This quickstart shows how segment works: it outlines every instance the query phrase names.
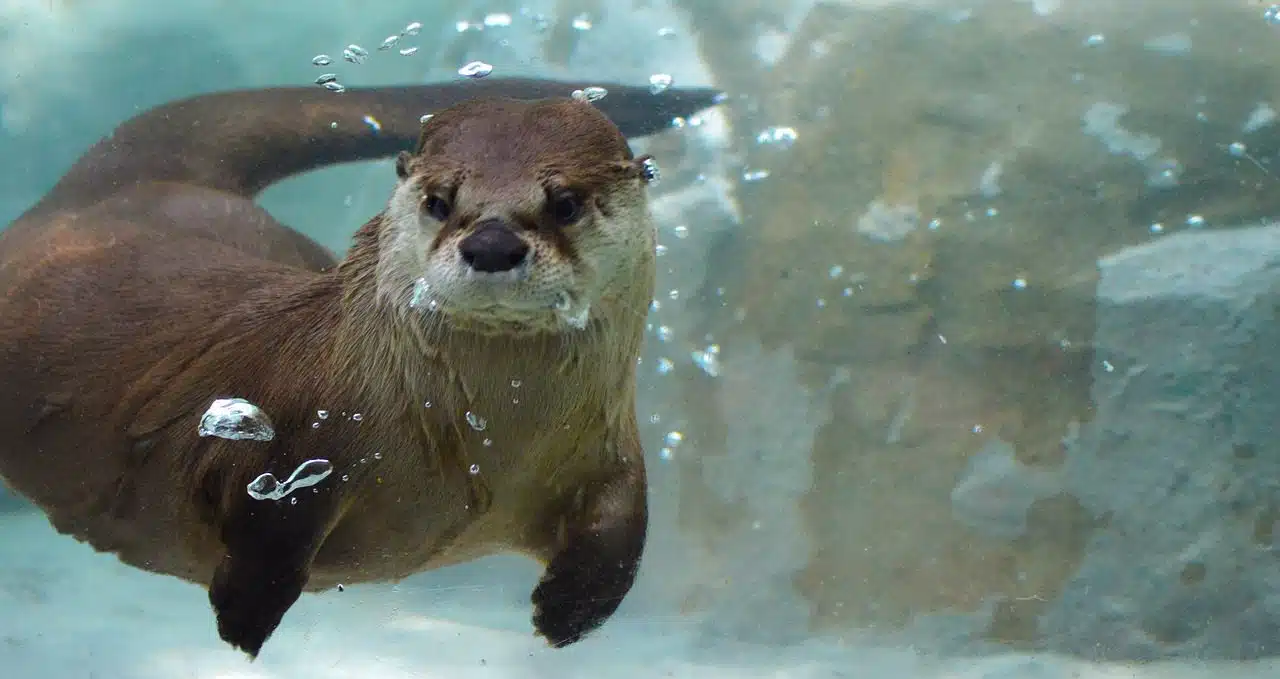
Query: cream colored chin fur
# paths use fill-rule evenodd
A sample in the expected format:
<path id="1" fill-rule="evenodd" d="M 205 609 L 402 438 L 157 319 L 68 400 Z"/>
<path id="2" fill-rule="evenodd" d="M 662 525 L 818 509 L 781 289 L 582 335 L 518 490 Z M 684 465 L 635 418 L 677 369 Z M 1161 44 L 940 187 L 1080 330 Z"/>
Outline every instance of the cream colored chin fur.
<path id="1" fill-rule="evenodd" d="M 450 326 L 505 333 L 522 330 L 564 332 L 583 331 L 600 313 L 599 305 L 609 298 L 629 297 L 609 288 L 620 281 L 634 280 L 635 270 L 654 249 L 654 231 L 642 185 L 620 185 L 610 197 L 615 216 L 607 220 L 598 214 L 590 214 L 576 243 L 579 259 L 576 265 L 563 258 L 549 243 L 527 238 L 531 251 L 529 263 L 510 274 L 478 275 L 466 268 L 456 252 L 462 234 L 445 240 L 432 250 L 438 224 L 421 213 L 419 182 L 414 177 L 399 182 L 389 201 L 380 240 L 376 300 L 411 315 L 419 315 L 429 326 L 447 321 Z"/>

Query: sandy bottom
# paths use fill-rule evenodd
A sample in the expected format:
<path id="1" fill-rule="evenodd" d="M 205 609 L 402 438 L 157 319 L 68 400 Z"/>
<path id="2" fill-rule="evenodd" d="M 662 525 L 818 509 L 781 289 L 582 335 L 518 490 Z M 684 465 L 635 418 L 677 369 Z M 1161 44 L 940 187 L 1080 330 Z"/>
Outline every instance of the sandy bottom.
<path id="1" fill-rule="evenodd" d="M 1015 655 L 979 658 L 941 658 L 902 648 L 838 648 L 822 641 L 785 650 L 712 643 L 694 637 L 690 623 L 619 615 L 592 638 L 563 651 L 549 650 L 531 633 L 527 600 L 532 581 L 511 577 L 510 571 L 480 567 L 430 574 L 394 587 L 348 587 L 345 591 L 306 596 L 295 606 L 255 663 L 222 646 L 203 590 L 170 578 L 141 573 L 53 532 L 42 516 L 23 512 L 0 520 L 0 675 L 17 679 L 408 679 L 495 677 L 625 679 L 742 677 L 746 678 L 969 679 L 1238 679 L 1280 676 L 1280 664 L 1194 666 L 1171 664 L 1134 667 L 1088 665 L 1061 658 Z"/>

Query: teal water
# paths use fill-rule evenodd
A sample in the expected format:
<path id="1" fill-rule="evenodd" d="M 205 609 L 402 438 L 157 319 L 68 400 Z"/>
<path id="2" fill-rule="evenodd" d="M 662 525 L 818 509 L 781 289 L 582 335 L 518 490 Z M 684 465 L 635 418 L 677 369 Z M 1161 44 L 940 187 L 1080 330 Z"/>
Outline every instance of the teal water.
<path id="1" fill-rule="evenodd" d="M 650 473 L 651 535 L 639 581 L 616 617 L 591 638 L 564 650 L 550 650 L 530 632 L 528 596 L 539 574 L 531 563 L 499 557 L 382 585 L 304 596 L 254 663 L 220 643 L 201 588 L 138 571 L 55 533 L 43 516 L 9 494 L 0 509 L 0 676 L 25 678 L 228 679 L 487 677 L 1250 678 L 1280 671 L 1280 451 L 1273 432 L 1280 410 L 1273 380 L 1280 253 L 1277 192 L 1280 28 L 1268 3 L 1245 0 L 884 0 L 739 2 L 727 0 L 600 0 L 276 3 L 19 0 L 0 4 L 1 223 L 9 223 L 43 195 L 84 150 L 132 114 L 187 95 L 230 88 L 310 84 L 326 70 L 349 86 L 456 80 L 458 67 L 482 58 L 495 74 L 647 84 L 654 77 L 726 90 L 728 102 L 632 146 L 657 158 L 664 177 L 652 190 L 662 265 L 641 365 L 640 412 Z M 390 159 L 321 170 L 271 187 L 260 202 L 279 218 L 340 253 L 355 229 L 384 206 L 396 175 Z M 423 31 L 382 52 L 376 46 L 416 20 Z M 372 53 L 359 65 L 339 60 L 352 42 Z M 339 61 L 322 69 L 311 62 L 321 52 Z"/>

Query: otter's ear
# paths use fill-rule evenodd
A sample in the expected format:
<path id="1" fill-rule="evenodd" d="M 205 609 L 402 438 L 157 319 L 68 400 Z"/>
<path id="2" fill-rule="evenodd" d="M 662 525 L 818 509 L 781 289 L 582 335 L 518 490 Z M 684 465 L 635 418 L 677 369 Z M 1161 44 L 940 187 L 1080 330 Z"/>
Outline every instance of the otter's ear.
<path id="1" fill-rule="evenodd" d="M 619 162 L 617 168 L 625 177 L 640 179 L 647 184 L 655 184 L 660 178 L 660 172 L 656 163 L 651 155 L 646 154 L 633 159 Z"/>
<path id="2" fill-rule="evenodd" d="M 410 165 L 413 159 L 413 155 L 406 151 L 401 151 L 396 158 L 395 170 L 398 177 L 402 180 L 407 179 L 410 173 L 409 171 Z"/>

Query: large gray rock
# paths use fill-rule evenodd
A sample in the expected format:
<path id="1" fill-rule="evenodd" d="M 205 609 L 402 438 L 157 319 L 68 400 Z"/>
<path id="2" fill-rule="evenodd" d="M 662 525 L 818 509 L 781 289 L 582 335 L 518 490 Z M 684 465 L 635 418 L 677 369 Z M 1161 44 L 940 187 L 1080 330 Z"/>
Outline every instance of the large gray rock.
<path id="1" fill-rule="evenodd" d="M 1076 575 L 1042 621 L 1048 644 L 1054 649 L 1109 659 L 1138 659 L 1175 656 L 1245 659 L 1280 654 L 1280 545 L 1276 523 L 1280 515 L 1280 445 L 1274 431 L 1280 416 L 1276 354 L 1280 341 L 1276 312 L 1280 297 L 1280 224 L 1227 232 L 1184 233 L 1101 260 L 1094 396 L 1097 416 L 1070 446 L 1064 473 L 1065 486 L 1102 522 Z"/>

